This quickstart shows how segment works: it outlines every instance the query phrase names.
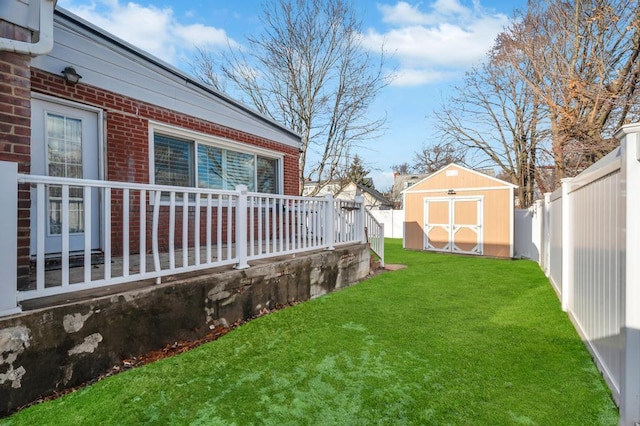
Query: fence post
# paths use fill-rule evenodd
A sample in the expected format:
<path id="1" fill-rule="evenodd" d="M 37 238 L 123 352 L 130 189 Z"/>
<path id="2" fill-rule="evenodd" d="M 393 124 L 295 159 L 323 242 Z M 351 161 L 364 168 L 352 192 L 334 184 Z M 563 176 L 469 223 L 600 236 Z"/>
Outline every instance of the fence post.
<path id="1" fill-rule="evenodd" d="M 544 211 L 542 235 L 544 255 L 543 270 L 546 276 L 549 277 L 550 273 L 549 269 L 550 259 L 551 244 L 550 229 L 551 222 L 550 217 L 551 212 L 550 209 L 551 197 L 551 193 L 545 193 L 543 207 Z"/>
<path id="2" fill-rule="evenodd" d="M 8 315 L 21 312 L 21 308 L 17 305 L 17 248 L 18 204 L 17 197 L 18 193 L 17 178 L 17 163 L 0 161 L 0 194 L 2 194 L 2 208 L 0 208 L 0 240 L 2 256 L 0 256 L 0 271 L 2 271 L 2 277 L 0 283 L 0 316 Z"/>
<path id="3" fill-rule="evenodd" d="M 622 208 L 624 218 L 621 233 L 624 243 L 623 258 L 624 260 L 622 274 L 624 278 L 624 287 L 622 291 L 623 315 L 622 328 L 623 347 L 622 354 L 622 370 L 620 388 L 620 425 L 637 425 L 640 421 L 640 310 L 637 305 L 640 298 L 640 241 L 640 222 L 638 218 L 638 212 L 640 208 L 640 123 L 622 127 L 615 135 L 621 142 L 622 152 L 621 161 L 621 185 L 620 189 L 623 195 Z"/>
<path id="4" fill-rule="evenodd" d="M 533 205 L 532 228 L 532 237 L 534 244 L 534 250 L 537 251 L 537 263 L 542 266 L 543 262 L 544 250 L 543 245 L 544 213 L 543 200 L 536 200 Z"/>
<path id="5" fill-rule="evenodd" d="M 327 194 L 325 197 L 326 201 L 325 216 L 325 233 L 324 237 L 327 245 L 326 250 L 334 250 L 334 245 L 335 231 L 334 227 L 335 223 L 334 218 L 334 200 L 332 194 Z"/>
<path id="6" fill-rule="evenodd" d="M 354 200 L 356 204 L 358 215 L 357 213 L 356 220 L 356 226 L 360 235 L 360 239 L 362 243 L 367 243 L 367 236 L 365 232 L 365 213 L 364 196 L 355 196 Z"/>
<path id="7" fill-rule="evenodd" d="M 561 303 L 563 311 L 568 311 L 572 300 L 573 288 L 574 283 L 573 280 L 573 254 L 574 250 L 573 235 L 572 212 L 573 208 L 572 201 L 572 196 L 569 194 L 571 178 L 566 178 L 561 181 L 562 187 L 562 290 Z"/>
<path id="8" fill-rule="evenodd" d="M 247 243 L 248 245 L 247 230 L 248 223 L 247 214 L 247 208 L 248 204 L 247 199 L 247 193 L 248 189 L 246 185 L 237 185 L 235 189 L 238 193 L 238 197 L 236 205 L 236 225 L 235 235 L 236 255 L 238 259 L 238 264 L 234 267 L 237 269 L 245 269 L 249 267 L 247 260 Z"/>

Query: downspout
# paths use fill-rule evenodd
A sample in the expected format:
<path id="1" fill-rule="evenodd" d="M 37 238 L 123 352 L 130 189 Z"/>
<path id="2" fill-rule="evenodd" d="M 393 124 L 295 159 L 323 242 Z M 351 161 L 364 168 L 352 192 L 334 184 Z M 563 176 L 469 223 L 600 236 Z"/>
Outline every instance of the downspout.
<path id="1" fill-rule="evenodd" d="M 40 4 L 39 19 L 39 40 L 35 43 L 14 40 L 12 39 L 0 38 L 0 51 L 8 51 L 23 54 L 27 54 L 33 57 L 43 55 L 49 53 L 52 49 L 54 44 L 53 35 L 53 17 L 55 6 L 57 0 L 39 0 Z"/>

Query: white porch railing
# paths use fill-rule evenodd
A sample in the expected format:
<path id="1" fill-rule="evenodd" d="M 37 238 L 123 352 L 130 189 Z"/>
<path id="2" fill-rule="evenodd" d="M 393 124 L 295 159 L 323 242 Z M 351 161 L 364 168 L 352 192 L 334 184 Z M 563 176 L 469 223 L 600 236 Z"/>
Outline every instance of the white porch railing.
<path id="1" fill-rule="evenodd" d="M 380 266 L 385 267 L 384 258 L 384 244 L 385 228 L 383 223 L 381 223 L 367 210 L 364 215 L 365 223 L 365 232 L 371 249 L 380 259 Z"/>
<path id="2" fill-rule="evenodd" d="M 3 187 L 14 188 L 2 194 L 4 211 L 17 211 L 17 184 L 27 184 L 31 189 L 31 246 L 32 282 L 28 289 L 16 289 L 16 259 L 8 259 L 14 266 L 3 269 L 13 273 L 13 278 L 7 277 L 0 285 L 0 315 L 17 312 L 21 301 L 104 286 L 149 279 L 160 281 L 160 277 L 225 265 L 234 265 L 241 270 L 254 260 L 320 249 L 332 249 L 337 245 L 364 242 L 364 206 L 361 199 L 349 202 L 334 199 L 330 196 L 320 198 L 250 193 L 241 185 L 234 191 L 228 191 L 92 180 L 61 178 L 17 174 L 15 164 L 0 162 L 0 176 L 6 177 Z M 1 240 L 6 252 L 16 253 L 17 237 Z M 57 271 L 51 271 L 46 266 L 56 261 Z M 17 223 L 15 212 L 6 224 Z"/>

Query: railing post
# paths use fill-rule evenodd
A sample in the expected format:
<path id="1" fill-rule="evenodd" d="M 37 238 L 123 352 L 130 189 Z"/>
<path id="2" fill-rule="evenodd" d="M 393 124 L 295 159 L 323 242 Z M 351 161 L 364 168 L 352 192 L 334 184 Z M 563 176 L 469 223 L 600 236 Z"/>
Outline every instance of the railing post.
<path id="1" fill-rule="evenodd" d="M 247 249 L 247 228 L 248 224 L 247 213 L 247 208 L 248 204 L 247 199 L 247 193 L 248 189 L 246 185 L 237 185 L 236 190 L 238 193 L 238 197 L 236 205 L 236 227 L 235 238 L 236 254 L 238 262 L 235 268 L 238 269 L 244 269 L 248 268 L 247 257 L 248 250 Z"/>
<path id="2" fill-rule="evenodd" d="M 0 271 L 2 271 L 2 278 L 0 282 L 0 316 L 8 315 L 21 312 L 21 308 L 17 305 L 17 246 L 18 206 L 17 163 L 0 161 L 0 194 L 2 194 L 2 207 L 0 210 L 0 239 L 2 256 L 0 256 Z"/>
<path id="3" fill-rule="evenodd" d="M 573 197 L 569 194 L 571 178 L 562 179 L 562 260 L 562 291 L 561 302 L 562 310 L 566 312 L 570 309 L 574 285 L 573 262 L 574 243 L 573 238 L 573 230 L 572 213 L 573 209 L 572 200 Z"/>
<path id="4" fill-rule="evenodd" d="M 326 201 L 325 216 L 325 233 L 324 237 L 327 245 L 326 250 L 334 250 L 334 240 L 335 236 L 334 223 L 334 202 L 333 197 L 330 193 L 325 196 Z"/>
<path id="5" fill-rule="evenodd" d="M 356 216 L 356 226 L 360 235 L 360 239 L 363 244 L 367 244 L 367 236 L 365 230 L 365 213 L 364 196 L 355 196 L 354 200 L 356 204 L 356 212 L 358 212 Z"/>
<path id="6" fill-rule="evenodd" d="M 379 254 L 381 261 L 380 265 L 383 269 L 385 267 L 385 263 L 384 258 L 385 258 L 384 251 L 385 243 L 384 245 L 385 231 L 385 225 L 386 224 L 382 223 L 380 224 L 379 247 L 380 252 Z"/>

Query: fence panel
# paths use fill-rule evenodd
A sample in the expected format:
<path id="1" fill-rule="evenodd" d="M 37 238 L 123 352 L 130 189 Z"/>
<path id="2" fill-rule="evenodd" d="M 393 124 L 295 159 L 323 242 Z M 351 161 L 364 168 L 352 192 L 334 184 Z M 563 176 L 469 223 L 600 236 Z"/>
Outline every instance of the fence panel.
<path id="1" fill-rule="evenodd" d="M 370 213 L 378 222 L 384 225 L 385 238 L 403 238 L 403 234 L 405 215 L 405 210 L 371 210 Z"/>
<path id="2" fill-rule="evenodd" d="M 550 197 L 548 227 L 549 225 L 549 239 L 548 246 L 549 250 L 548 261 L 548 275 L 552 284 L 559 295 L 562 293 L 563 251 L 562 231 L 563 231 L 562 221 L 563 213 L 563 202 L 561 189 L 557 189 Z"/>
<path id="3" fill-rule="evenodd" d="M 640 131 L 633 135 L 634 143 L 625 143 L 575 178 L 564 179 L 561 188 L 552 194 L 546 194 L 544 201 L 536 205 L 536 210 L 542 212 L 540 223 L 533 220 L 529 229 L 527 221 L 517 221 L 522 233 L 531 232 L 533 245 L 537 234 L 542 235 L 540 263 L 560 297 L 562 304 L 588 347 L 621 409 L 621 424 L 634 424 L 640 417 L 640 403 L 638 398 L 640 387 L 640 332 L 630 326 L 634 320 L 628 316 L 639 311 L 637 303 L 640 298 L 629 299 L 630 294 L 640 294 L 640 279 L 630 279 L 629 266 L 637 264 L 638 256 L 630 256 L 630 247 L 639 239 L 628 231 L 638 223 L 637 210 L 630 204 L 640 191 L 640 154 Z"/>
<path id="4" fill-rule="evenodd" d="M 623 308 L 620 296 L 623 292 L 623 281 L 621 277 L 623 263 L 621 257 L 624 252 L 624 241 L 620 241 L 617 231 L 621 225 L 620 220 L 621 197 L 620 184 L 620 171 L 616 172 L 589 183 L 571 193 L 573 206 L 571 210 L 573 261 L 573 279 L 569 309 L 577 326 L 588 343 L 603 369 L 605 375 L 612 386 L 615 394 L 619 393 L 621 374 L 621 350 L 623 343 L 620 332 L 623 318 Z"/>
<path id="5" fill-rule="evenodd" d="M 539 260 L 539 256 L 533 249 L 532 231 L 533 223 L 533 212 L 529 209 L 516 209 L 514 213 L 515 237 L 514 255 L 518 258 L 525 258 L 537 261 Z"/>

